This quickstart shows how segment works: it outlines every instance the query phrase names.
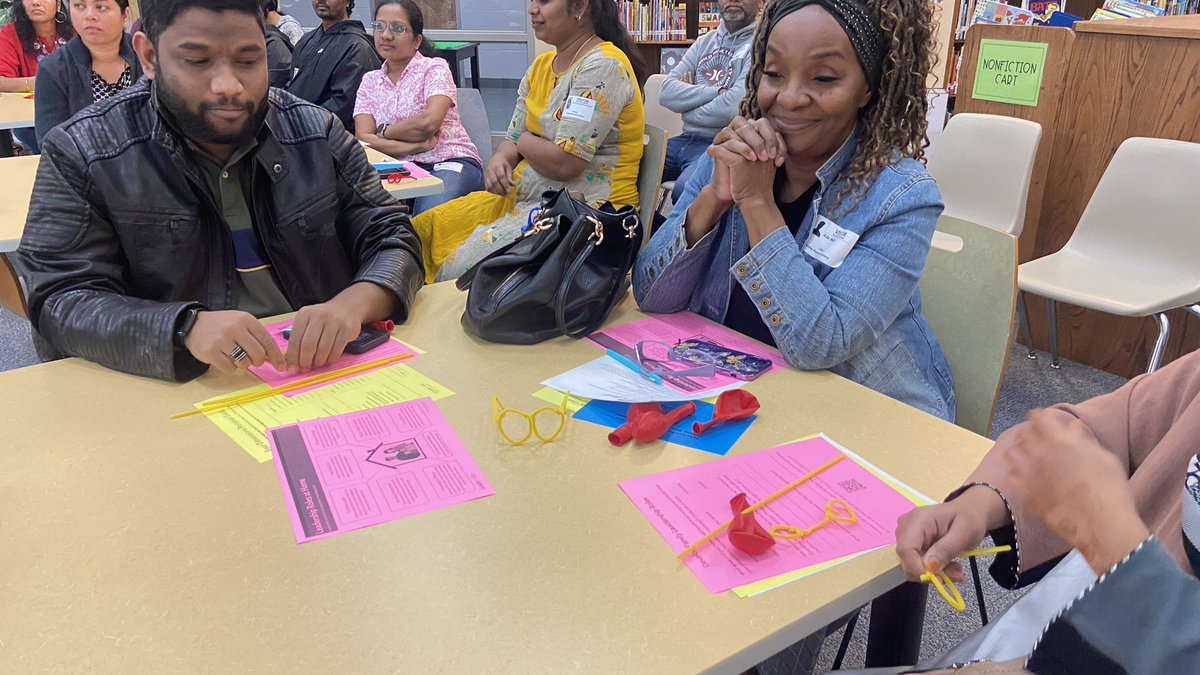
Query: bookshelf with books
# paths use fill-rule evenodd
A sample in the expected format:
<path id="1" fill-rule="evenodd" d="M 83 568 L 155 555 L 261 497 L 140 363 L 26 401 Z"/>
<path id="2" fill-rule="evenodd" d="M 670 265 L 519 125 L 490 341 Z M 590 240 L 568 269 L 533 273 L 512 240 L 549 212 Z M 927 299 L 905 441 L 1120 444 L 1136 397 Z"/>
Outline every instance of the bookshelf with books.
<path id="1" fill-rule="evenodd" d="M 976 23 L 1029 25 L 1029 11 L 1021 9 L 1021 5 L 1040 2 L 1037 0 L 953 0 L 949 3 L 953 8 L 951 23 L 953 27 L 951 48 L 945 61 L 946 69 L 943 81 L 952 101 L 957 93 L 958 77 L 962 59 L 962 48 L 965 42 L 966 32 L 970 25 Z M 1067 0 L 1061 0 L 1059 4 L 1065 4 Z"/>
<path id="2" fill-rule="evenodd" d="M 698 36 L 716 27 L 719 22 L 715 1 L 701 0 L 612 0 L 617 3 L 618 16 L 637 43 L 649 74 L 660 72 L 674 64 Z"/>

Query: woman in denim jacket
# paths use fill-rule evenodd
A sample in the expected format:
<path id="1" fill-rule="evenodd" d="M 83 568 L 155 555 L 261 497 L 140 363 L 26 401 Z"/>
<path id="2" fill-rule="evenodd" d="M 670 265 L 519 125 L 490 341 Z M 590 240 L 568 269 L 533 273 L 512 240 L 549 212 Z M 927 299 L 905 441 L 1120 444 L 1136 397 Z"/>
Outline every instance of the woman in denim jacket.
<path id="1" fill-rule="evenodd" d="M 633 278 L 634 296 L 642 309 L 655 312 L 693 311 L 779 348 L 790 365 L 804 370 L 826 369 L 946 420 L 954 420 L 955 404 L 951 374 L 936 338 L 922 315 L 918 285 L 942 205 L 938 188 L 922 164 L 927 105 L 924 80 L 934 60 L 929 3 L 892 0 L 774 0 L 766 7 L 755 38 L 742 113 L 717 135 L 668 219 L 637 258 Z"/>

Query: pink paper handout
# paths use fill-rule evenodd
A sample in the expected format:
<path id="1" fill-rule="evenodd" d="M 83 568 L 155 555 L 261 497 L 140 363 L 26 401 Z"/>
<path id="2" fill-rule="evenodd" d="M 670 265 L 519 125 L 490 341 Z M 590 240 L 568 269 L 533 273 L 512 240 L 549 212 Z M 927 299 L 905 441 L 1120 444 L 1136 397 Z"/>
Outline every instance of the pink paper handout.
<path id="1" fill-rule="evenodd" d="M 831 523 L 801 540 L 780 540 L 762 555 L 751 555 L 735 549 L 723 533 L 683 560 L 708 591 L 714 594 L 804 568 L 892 544 L 897 519 L 914 507 L 913 503 L 849 457 L 755 512 L 758 523 L 767 530 L 776 525 L 789 525 L 804 529 L 821 522 L 828 501 L 843 499 L 859 517 L 856 524 Z M 623 482 L 620 487 L 676 554 L 730 520 L 730 498 L 744 491 L 751 505 L 842 453 L 825 438 L 817 438 Z"/>
<path id="2" fill-rule="evenodd" d="M 671 346 L 683 340 L 702 340 L 771 361 L 773 365 L 768 372 L 787 367 L 787 363 L 776 349 L 758 343 L 737 332 L 715 323 L 691 312 L 680 312 L 672 314 L 654 316 L 594 332 L 588 337 L 592 342 L 603 349 L 610 349 L 636 363 L 636 345 L 642 341 L 659 341 Z M 712 377 L 680 376 L 663 375 L 663 384 L 681 393 L 700 395 L 737 384 L 740 380 L 718 373 Z"/>
<path id="3" fill-rule="evenodd" d="M 344 368 L 403 354 L 412 354 L 414 359 L 418 354 L 412 349 L 394 339 L 390 340 L 362 354 L 344 354 L 333 364 L 293 375 L 278 371 L 269 363 L 249 368 L 250 372 L 267 384 L 273 387 L 283 386 L 302 379 Z M 281 352 L 287 353 L 288 341 L 281 333 L 292 326 L 293 320 L 289 319 L 277 323 L 265 325 L 266 329 L 279 346 Z M 285 394 L 289 397 L 305 393 L 326 385 L 342 381 L 347 378 L 340 379 Z"/>
<path id="4" fill-rule="evenodd" d="M 267 435 L 297 542 L 304 543 L 494 495 L 494 490 L 430 398 L 310 421 L 268 430 Z"/>

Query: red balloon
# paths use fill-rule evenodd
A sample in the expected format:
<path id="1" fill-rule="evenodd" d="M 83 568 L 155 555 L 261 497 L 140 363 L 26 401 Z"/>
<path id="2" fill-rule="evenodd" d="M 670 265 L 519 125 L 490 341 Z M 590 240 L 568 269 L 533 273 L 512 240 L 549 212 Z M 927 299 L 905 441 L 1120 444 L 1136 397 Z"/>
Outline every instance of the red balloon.
<path id="1" fill-rule="evenodd" d="M 730 504 L 733 514 L 733 518 L 728 530 L 728 537 L 730 544 L 739 550 L 752 555 L 759 555 L 770 549 L 776 542 L 767 530 L 757 523 L 754 513 L 745 514 L 741 512 L 750 506 L 745 493 L 739 493 L 731 499 Z"/>
<path id="2" fill-rule="evenodd" d="M 708 422 L 703 424 L 698 422 L 693 425 L 693 434 L 700 435 L 712 427 L 725 422 L 748 419 L 760 409 L 760 403 L 754 395 L 741 389 L 723 391 L 718 397 L 715 405 L 712 419 Z"/>
<path id="3" fill-rule="evenodd" d="M 646 413 L 654 413 L 661 416 L 663 412 L 661 406 L 656 403 L 637 403 L 630 406 L 627 413 L 627 423 L 618 428 L 608 435 L 611 444 L 618 446 L 624 445 L 634 438 L 634 422 Z"/>
<path id="4" fill-rule="evenodd" d="M 667 414 L 662 414 L 661 409 L 657 412 L 649 412 L 632 421 L 633 427 L 633 438 L 640 443 L 652 442 L 662 437 L 671 426 L 684 419 L 694 414 L 696 409 L 694 403 L 689 402 Z"/>

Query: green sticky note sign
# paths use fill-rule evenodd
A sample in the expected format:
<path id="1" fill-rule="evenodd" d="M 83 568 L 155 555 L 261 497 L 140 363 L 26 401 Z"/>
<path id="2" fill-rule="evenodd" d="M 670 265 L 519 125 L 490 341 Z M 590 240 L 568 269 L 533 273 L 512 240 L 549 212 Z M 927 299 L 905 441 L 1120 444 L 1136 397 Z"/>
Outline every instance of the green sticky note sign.
<path id="1" fill-rule="evenodd" d="M 1048 44 L 986 39 L 981 39 L 979 54 L 971 98 L 1027 106 L 1036 106 L 1038 102 Z"/>

